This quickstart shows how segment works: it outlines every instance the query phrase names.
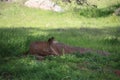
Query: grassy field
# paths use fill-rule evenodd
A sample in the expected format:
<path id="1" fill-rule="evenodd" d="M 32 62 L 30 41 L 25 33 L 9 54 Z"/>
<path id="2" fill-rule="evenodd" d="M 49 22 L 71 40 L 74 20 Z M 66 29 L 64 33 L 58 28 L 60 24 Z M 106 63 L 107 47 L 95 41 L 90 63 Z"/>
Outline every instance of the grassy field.
<path id="1" fill-rule="evenodd" d="M 24 6 L 20 3 L 19 2 L 15 3 L 4 3 L 0 2 L 0 80 L 119 80 L 120 78 L 119 76 L 115 74 L 115 70 L 120 70 L 120 16 L 118 16 L 114 15 L 114 10 L 120 7 L 120 1 L 118 0 L 110 0 L 112 1 L 106 0 L 90 0 L 89 3 L 93 4 L 97 4 L 98 8 L 93 8 L 89 7 L 84 9 L 67 11 L 62 13 L 58 13 L 49 11 L 46 11 L 38 9 L 28 8 Z M 102 56 L 94 53 L 81 55 L 81 54 L 76 53 L 67 55 L 57 56 L 47 56 L 44 61 L 40 61 L 36 60 L 33 56 L 22 57 L 23 53 L 28 50 L 29 46 L 30 43 L 34 41 L 42 41 L 46 40 L 52 36 L 54 36 L 57 41 L 73 46 L 77 46 L 82 47 L 89 48 L 97 50 L 102 50 L 112 53 L 108 56 Z"/>

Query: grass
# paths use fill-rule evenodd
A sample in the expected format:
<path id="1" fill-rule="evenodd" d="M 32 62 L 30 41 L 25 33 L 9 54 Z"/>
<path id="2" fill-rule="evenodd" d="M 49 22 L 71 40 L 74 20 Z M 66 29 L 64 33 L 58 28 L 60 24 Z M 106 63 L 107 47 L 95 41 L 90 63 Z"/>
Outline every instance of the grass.
<path id="1" fill-rule="evenodd" d="M 79 11 L 70 11 L 62 13 L 58 13 L 36 9 L 27 8 L 21 4 L 17 3 L 0 3 L 0 80 L 9 80 L 7 79 L 14 80 L 119 80 L 120 77 L 115 74 L 114 71 L 116 70 L 120 70 L 120 45 L 120 16 L 117 16 L 113 15 L 113 12 L 116 7 L 116 2 L 112 0 L 111 1 L 109 5 L 107 1 L 102 4 L 101 5 L 102 1 L 95 2 L 98 4 L 98 8 L 88 13 L 92 14 L 90 16 L 87 12 L 86 9 L 82 9 L 82 11 L 78 10 Z M 46 40 L 53 35 L 57 41 L 73 46 L 77 46 L 99 50 L 103 50 L 107 51 L 111 53 L 109 56 L 103 56 L 93 53 L 81 55 L 82 54 L 75 53 L 67 55 L 57 56 L 46 56 L 44 61 L 38 61 L 32 56 L 22 57 L 23 53 L 28 50 L 29 46 L 30 43 L 34 41 L 42 41 Z M 105 13 L 110 13 L 108 14 L 102 14 L 102 10 Z M 118 8 L 120 4 L 117 4 Z M 86 14 L 80 14 L 82 13 L 80 12 L 84 13 Z M 97 12 L 100 11 L 99 13 Z M 95 16 L 93 15 L 96 14 Z"/>
<path id="2" fill-rule="evenodd" d="M 89 7 L 85 9 L 79 10 L 80 15 L 82 15 L 86 17 L 103 17 L 108 16 L 112 14 L 114 14 L 114 12 L 120 5 L 120 4 L 115 4 L 117 5 L 113 5 L 106 8 L 99 8 L 93 7 Z"/>

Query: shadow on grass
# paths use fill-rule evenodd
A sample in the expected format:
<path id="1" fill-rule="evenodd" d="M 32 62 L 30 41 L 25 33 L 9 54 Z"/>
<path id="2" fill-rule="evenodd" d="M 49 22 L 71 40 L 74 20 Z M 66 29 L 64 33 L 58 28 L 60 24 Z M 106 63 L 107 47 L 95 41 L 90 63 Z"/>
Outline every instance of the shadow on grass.
<path id="1" fill-rule="evenodd" d="M 79 55 L 67 56 L 63 56 L 56 58 L 54 57 L 52 61 L 47 60 L 40 62 L 35 61 L 34 59 L 29 57 L 25 58 L 15 57 L 21 54 L 28 49 L 29 45 L 32 41 L 42 41 L 46 40 L 50 37 L 53 36 L 59 41 L 70 45 L 96 48 L 99 49 L 106 48 L 106 50 L 113 52 L 115 52 L 119 54 L 120 51 L 119 52 L 120 46 L 119 48 L 120 42 L 119 40 L 118 40 L 112 43 L 111 41 L 113 36 L 119 38 L 120 38 L 120 35 L 116 35 L 116 31 L 118 31 L 117 33 L 119 34 L 120 32 L 119 31 L 120 27 L 115 27 L 117 28 L 106 28 L 102 29 L 94 28 L 82 28 L 76 29 L 72 28 L 60 29 L 62 28 L 56 29 L 48 29 L 48 30 L 37 28 L 0 28 L 0 54 L 0 65 L 1 63 L 0 70 L 0 77 L 2 77 L 4 79 L 14 79 L 19 80 L 17 79 L 32 80 L 48 80 L 46 79 L 53 80 L 60 80 L 64 77 L 68 76 L 68 73 L 71 76 L 73 76 L 69 78 L 73 80 L 76 79 L 88 79 L 90 78 L 86 75 L 92 76 L 92 79 L 98 79 L 98 77 L 100 77 L 102 79 L 108 79 L 109 77 L 113 79 L 113 78 L 117 80 L 118 79 L 111 71 L 111 69 L 103 71 L 104 70 L 100 70 L 107 67 L 105 66 L 110 62 L 109 65 L 116 69 L 120 66 L 119 65 L 117 61 L 116 63 L 116 59 L 118 62 L 119 58 L 119 55 L 117 57 L 116 54 L 111 58 L 114 62 L 111 63 L 107 58 L 98 56 L 97 57 L 93 55 L 86 55 L 80 56 L 82 55 L 77 56 Z M 83 65 L 86 66 L 82 69 Z M 103 75 L 105 76 L 98 76 L 99 75 Z M 94 75 L 93 72 L 93 71 L 95 71 Z M 104 74 L 106 74 L 109 76 L 104 75 Z M 84 70 L 84 68 L 85 68 L 87 69 Z M 68 64 L 65 63 L 68 62 Z M 7 76 L 8 74 L 9 76 L 9 77 Z M 88 61 L 87 63 L 85 62 Z M 76 76 L 79 75 L 81 76 Z M 8 60 L 7 58 L 8 56 Z M 79 65 L 78 63 L 79 61 Z M 82 71 L 82 75 L 81 73 Z"/>
<path id="2" fill-rule="evenodd" d="M 0 31 L 0 48 L 0 55 L 3 56 L 15 56 L 20 55 L 26 51 L 27 51 L 29 46 L 31 42 L 36 41 L 44 41 L 53 36 L 60 42 L 62 42 L 69 45 L 76 46 L 93 48 L 98 49 L 103 49 L 114 52 L 114 50 L 118 51 L 117 50 L 119 47 L 118 48 L 114 47 L 115 46 L 120 44 L 119 37 L 120 39 L 120 28 L 118 27 L 114 28 L 106 28 L 102 29 L 94 28 L 83 28 L 75 29 L 71 28 L 61 29 L 62 28 L 56 29 L 52 29 L 46 30 L 38 28 L 1 28 Z M 111 46 L 113 47 L 110 48 L 108 47 Z M 112 49 L 112 50 L 110 49 L 112 48 L 114 49 Z"/>

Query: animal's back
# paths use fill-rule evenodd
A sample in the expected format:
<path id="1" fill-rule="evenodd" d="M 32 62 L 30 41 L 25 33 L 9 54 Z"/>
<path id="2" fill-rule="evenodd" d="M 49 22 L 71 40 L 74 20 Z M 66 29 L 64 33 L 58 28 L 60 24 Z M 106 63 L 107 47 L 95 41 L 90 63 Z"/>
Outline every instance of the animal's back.
<path id="1" fill-rule="evenodd" d="M 43 56 L 48 55 L 49 55 L 51 51 L 48 43 L 46 42 L 33 42 L 32 44 L 31 42 L 30 49 L 29 50 L 30 54 L 35 54 Z"/>

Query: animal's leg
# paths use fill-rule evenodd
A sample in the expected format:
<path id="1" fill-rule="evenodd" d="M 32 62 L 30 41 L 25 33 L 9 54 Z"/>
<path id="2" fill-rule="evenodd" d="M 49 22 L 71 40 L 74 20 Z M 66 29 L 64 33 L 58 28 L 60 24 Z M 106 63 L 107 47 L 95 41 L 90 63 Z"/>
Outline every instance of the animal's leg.
<path id="1" fill-rule="evenodd" d="M 54 55 L 59 55 L 57 51 L 55 51 L 55 49 L 50 46 L 50 48 L 52 51 Z"/>

